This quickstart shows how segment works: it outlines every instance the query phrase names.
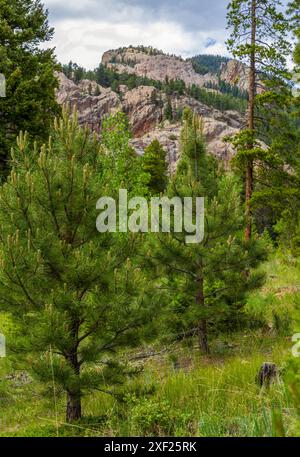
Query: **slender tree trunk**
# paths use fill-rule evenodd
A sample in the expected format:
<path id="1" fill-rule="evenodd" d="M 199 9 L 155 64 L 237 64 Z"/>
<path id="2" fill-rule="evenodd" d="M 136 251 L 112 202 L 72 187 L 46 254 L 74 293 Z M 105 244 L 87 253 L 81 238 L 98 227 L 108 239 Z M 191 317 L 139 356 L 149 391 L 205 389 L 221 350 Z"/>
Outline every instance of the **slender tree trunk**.
<path id="1" fill-rule="evenodd" d="M 81 392 L 80 388 L 76 388 L 72 389 L 67 389 L 66 421 L 71 422 L 79 420 L 82 416 L 81 397 Z M 78 358 L 78 334 L 79 324 L 75 321 L 72 325 L 71 332 L 74 342 L 74 346 L 72 347 L 67 359 L 68 362 L 72 368 L 73 372 L 79 381 L 80 373 L 80 364 Z"/>
<path id="2" fill-rule="evenodd" d="M 246 225 L 245 238 L 248 242 L 251 238 L 252 232 L 252 215 L 251 200 L 253 192 L 253 163 L 249 161 L 248 165 L 247 163 L 246 174 Z"/>
<path id="3" fill-rule="evenodd" d="M 198 324 L 198 334 L 200 351 L 204 354 L 209 354 L 210 350 L 208 342 L 207 319 L 205 318 L 201 318 Z M 204 288 L 204 283 L 203 278 L 199 278 L 197 282 L 198 284 L 198 289 L 196 299 L 196 304 L 203 310 L 205 309 Z"/>
<path id="4" fill-rule="evenodd" d="M 66 419 L 68 423 L 73 422 L 78 420 L 82 417 L 81 400 L 80 391 L 79 393 L 67 391 L 67 396 L 66 418 Z"/>
<path id="5" fill-rule="evenodd" d="M 250 61 L 249 84 L 249 93 L 248 116 L 248 129 L 252 132 L 254 132 L 255 124 L 254 120 L 255 112 L 256 81 L 256 54 L 255 49 L 256 43 L 257 21 L 257 0 L 252 0 L 251 9 L 251 52 Z M 253 192 L 253 159 L 248 158 L 248 161 L 246 169 L 246 188 L 245 192 L 246 204 L 246 224 L 245 239 L 250 240 L 252 233 L 252 215 L 251 200 Z M 249 150 L 253 149 L 254 145 L 252 140 L 248 145 Z"/>
<path id="6" fill-rule="evenodd" d="M 81 393 L 80 389 L 68 389 L 67 392 L 66 420 L 66 422 L 72 422 L 78 420 L 82 417 L 81 398 Z M 79 378 L 80 374 L 80 366 L 78 362 L 77 353 L 73 353 L 68 359 L 68 363 L 69 362 L 76 376 Z"/>
<path id="7" fill-rule="evenodd" d="M 204 319 L 200 319 L 198 330 L 199 332 L 199 343 L 200 349 L 203 354 L 209 354 L 210 352 L 210 350 L 208 342 L 207 321 L 207 320 L 203 318 Z"/>

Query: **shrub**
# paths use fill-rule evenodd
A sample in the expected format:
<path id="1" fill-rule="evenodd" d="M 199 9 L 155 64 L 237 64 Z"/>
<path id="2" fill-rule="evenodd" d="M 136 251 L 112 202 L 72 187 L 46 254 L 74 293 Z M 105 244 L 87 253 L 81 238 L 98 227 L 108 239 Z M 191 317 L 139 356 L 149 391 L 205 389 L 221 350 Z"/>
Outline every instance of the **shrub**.
<path id="1" fill-rule="evenodd" d="M 165 400 L 157 400 L 144 398 L 139 401 L 133 398 L 133 406 L 131 410 L 131 423 L 134 433 L 145 435 L 153 435 L 157 436 L 170 435 L 174 434 L 176 428 L 190 419 L 188 415 L 177 411 Z"/>

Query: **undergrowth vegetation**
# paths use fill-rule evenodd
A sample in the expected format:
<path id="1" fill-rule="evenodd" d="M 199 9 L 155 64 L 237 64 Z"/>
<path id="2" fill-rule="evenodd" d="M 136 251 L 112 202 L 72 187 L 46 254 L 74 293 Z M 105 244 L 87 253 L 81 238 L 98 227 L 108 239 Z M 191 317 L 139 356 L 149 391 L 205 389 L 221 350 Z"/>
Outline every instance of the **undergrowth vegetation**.
<path id="1" fill-rule="evenodd" d="M 291 353 L 295 311 L 299 299 L 300 279 L 300 266 L 277 256 L 261 267 L 267 274 L 267 280 L 263 290 L 250 294 L 245 312 L 249 321 L 253 319 L 260 322 L 259 328 L 246 328 L 237 333 L 224 333 L 211 340 L 212 353 L 209 357 L 199 355 L 196 340 L 191 338 L 162 349 L 160 345 L 154 346 L 148 357 L 142 358 L 147 349 L 142 347 L 134 355 L 143 369 L 139 376 L 127 381 L 124 396 L 118 397 L 99 392 L 83 398 L 85 417 L 73 424 L 64 423 L 64 397 L 57 388 L 54 395 L 53 389 L 46 390 L 42 385 L 19 370 L 13 355 L 0 361 L 0 372 L 1 436 L 204 436 L 293 436 L 296 432 L 297 423 L 295 406 L 285 382 L 286 361 Z M 256 377 L 261 364 L 272 360 L 280 369 L 280 379 L 268 388 L 257 386 Z M 1 329 L 13 331 L 8 318 L 1 315 Z"/>

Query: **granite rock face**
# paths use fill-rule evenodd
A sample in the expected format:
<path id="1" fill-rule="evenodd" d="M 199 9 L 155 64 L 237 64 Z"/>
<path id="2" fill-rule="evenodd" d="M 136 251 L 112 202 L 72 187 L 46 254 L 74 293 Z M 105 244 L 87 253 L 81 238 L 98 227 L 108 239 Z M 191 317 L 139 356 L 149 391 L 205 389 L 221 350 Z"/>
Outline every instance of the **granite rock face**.
<path id="1" fill-rule="evenodd" d="M 132 143 L 138 154 L 142 154 L 144 150 L 154 139 L 158 139 L 167 151 L 171 171 L 174 167 L 180 155 L 180 134 L 181 126 L 180 122 L 171 123 L 164 120 L 164 110 L 166 105 L 169 100 L 175 113 L 179 112 L 187 106 L 197 113 L 202 116 L 204 133 L 207 143 L 207 150 L 228 164 L 234 153 L 233 149 L 229 144 L 224 142 L 224 138 L 237 134 L 244 122 L 243 116 L 235 111 L 219 111 L 187 96 L 174 95 L 170 98 L 163 92 L 152 86 L 140 86 L 134 89 L 130 90 L 124 85 L 119 86 L 118 94 L 109 88 L 104 88 L 93 81 L 83 80 L 76 84 L 61 73 L 57 73 L 60 85 L 57 94 L 57 98 L 60 104 L 69 104 L 71 108 L 77 107 L 79 121 L 81 125 L 88 125 L 91 130 L 101 133 L 101 124 L 104 117 L 122 110 L 127 114 L 133 133 Z M 109 51 L 103 55 L 102 63 L 119 72 L 132 73 L 165 82 L 166 76 L 170 79 L 183 79 L 187 85 L 196 84 L 202 87 L 207 81 L 218 82 L 217 76 L 209 74 L 203 76 L 198 74 L 194 70 L 191 62 L 177 57 L 160 54 L 152 55 L 134 48 L 124 48 L 123 50 Z M 247 80 L 247 68 L 238 61 L 229 61 L 220 67 L 220 77 L 229 84 L 238 85 L 242 90 L 246 90 Z"/>
<path id="2" fill-rule="evenodd" d="M 158 123 L 162 120 L 162 112 L 158 109 L 157 102 L 159 91 L 153 87 L 149 86 L 141 86 L 125 93 L 122 104 L 124 112 L 128 115 L 132 129 L 133 135 L 137 137 L 141 136 L 155 128 Z"/>
<path id="3" fill-rule="evenodd" d="M 57 92 L 57 99 L 60 104 L 64 105 L 68 104 L 72 112 L 75 106 L 78 112 L 79 123 L 82 125 L 88 125 L 93 131 L 100 131 L 102 118 L 109 113 L 114 113 L 122 109 L 122 107 L 119 96 L 110 89 L 104 88 L 98 85 L 97 83 L 84 80 L 77 85 L 66 77 L 63 73 L 57 73 L 57 77 L 59 81 L 60 86 Z M 100 95 L 94 95 L 97 90 Z"/>
<path id="4" fill-rule="evenodd" d="M 151 51 L 141 50 L 137 48 L 129 47 L 121 49 L 108 51 L 102 55 L 102 63 L 108 67 L 120 73 L 124 72 L 164 82 L 166 77 L 170 80 L 174 80 L 179 79 L 184 81 L 188 87 L 193 84 L 203 87 L 205 84 L 210 82 L 217 85 L 219 80 L 218 75 L 209 73 L 201 75 L 194 70 L 192 62 L 176 56 L 172 56 L 164 54 L 151 54 Z M 249 69 L 241 62 L 232 59 L 221 64 L 219 75 L 220 79 L 244 91 L 248 91 L 248 79 Z"/>
<path id="5" fill-rule="evenodd" d="M 207 81 L 219 82 L 216 76 L 210 74 L 206 75 L 200 75 L 196 73 L 191 62 L 187 61 L 175 56 L 171 56 L 163 54 L 152 55 L 135 48 L 127 48 L 122 50 L 108 51 L 102 56 L 102 63 L 120 73 L 125 72 L 131 74 L 135 74 L 138 76 L 147 76 L 148 78 L 164 82 L 167 76 L 170 79 L 181 79 L 188 85 L 197 84 L 195 85 L 203 86 Z"/>

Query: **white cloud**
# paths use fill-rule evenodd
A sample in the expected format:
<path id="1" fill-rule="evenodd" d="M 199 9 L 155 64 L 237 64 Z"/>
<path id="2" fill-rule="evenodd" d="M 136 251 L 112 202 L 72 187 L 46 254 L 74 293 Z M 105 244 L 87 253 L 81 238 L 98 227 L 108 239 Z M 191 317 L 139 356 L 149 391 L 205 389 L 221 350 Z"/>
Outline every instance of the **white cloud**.
<path id="1" fill-rule="evenodd" d="M 51 45 L 56 47 L 56 51 L 58 58 L 61 62 L 66 63 L 71 60 L 79 63 L 87 68 L 93 68 L 98 65 L 103 53 L 107 50 L 130 45 L 151 45 L 156 48 L 172 53 L 188 57 L 200 52 L 220 53 L 226 53 L 223 34 L 217 31 L 215 33 L 199 32 L 188 32 L 179 24 L 168 22 L 157 22 L 144 24 L 139 22 L 109 23 L 87 19 L 81 20 L 78 19 L 74 20 L 66 20 L 57 22 L 55 37 Z M 216 40 L 216 44 L 206 49 L 207 41 L 211 34 Z"/>
<path id="2" fill-rule="evenodd" d="M 225 27 L 225 7 L 227 0 L 201 0 L 201 6 L 197 0 L 77 0 L 44 0 L 46 6 L 49 10 L 49 23 L 55 27 L 55 37 L 50 46 L 56 46 L 56 53 L 59 61 L 66 63 L 72 60 L 88 68 L 95 68 L 101 59 L 103 52 L 123 46 L 134 45 L 149 45 L 167 52 L 189 57 L 198 53 L 227 53 L 224 43 L 226 34 Z M 217 42 L 207 48 L 207 43 L 211 41 Z"/>
<path id="3" fill-rule="evenodd" d="M 151 45 L 166 52 L 187 57 L 201 53 L 228 55 L 225 42 L 229 32 L 226 28 L 226 6 L 229 0 L 43 0 L 49 11 L 49 21 L 55 28 L 55 37 L 49 46 L 55 46 L 58 59 L 61 63 L 66 63 L 72 60 L 88 68 L 93 68 L 98 65 L 103 53 L 108 50 L 130 45 Z"/>

